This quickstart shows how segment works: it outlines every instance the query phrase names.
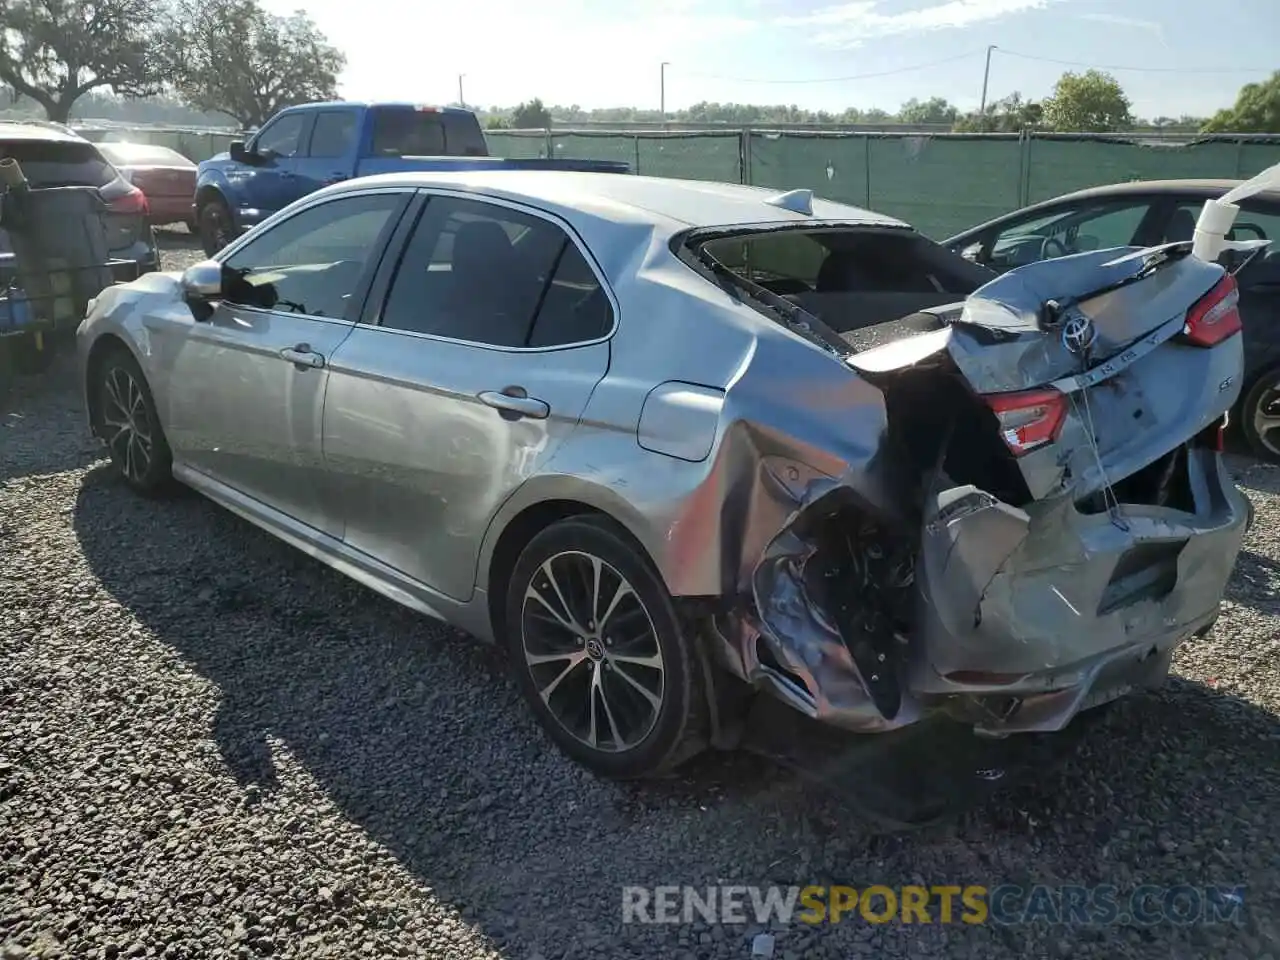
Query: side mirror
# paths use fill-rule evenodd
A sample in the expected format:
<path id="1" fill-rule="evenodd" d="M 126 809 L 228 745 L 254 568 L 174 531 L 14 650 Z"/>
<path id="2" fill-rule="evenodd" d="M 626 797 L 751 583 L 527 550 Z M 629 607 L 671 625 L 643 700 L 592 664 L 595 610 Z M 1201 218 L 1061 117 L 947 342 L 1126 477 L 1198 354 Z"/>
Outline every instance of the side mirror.
<path id="1" fill-rule="evenodd" d="M 256 158 L 256 154 L 248 150 L 244 141 L 236 140 L 229 143 L 229 155 L 232 160 L 239 163 L 252 164 Z"/>
<path id="2" fill-rule="evenodd" d="M 959 251 L 961 257 L 971 262 L 975 263 L 980 262 L 982 250 L 982 242 L 975 242 L 965 247 Z"/>
<path id="3" fill-rule="evenodd" d="M 217 261 L 207 260 L 193 265 L 184 271 L 181 278 L 181 284 L 186 298 L 191 301 L 206 302 L 222 299 L 223 294 L 223 268 Z"/>

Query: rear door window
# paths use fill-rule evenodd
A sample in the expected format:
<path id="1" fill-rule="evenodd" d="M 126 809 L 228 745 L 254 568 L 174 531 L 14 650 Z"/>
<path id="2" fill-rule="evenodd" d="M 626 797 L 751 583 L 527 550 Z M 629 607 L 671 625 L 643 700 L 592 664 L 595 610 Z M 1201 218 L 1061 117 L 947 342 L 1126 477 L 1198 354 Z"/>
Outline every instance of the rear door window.
<path id="1" fill-rule="evenodd" d="M 75 141 L 11 140 L 0 142 L 0 157 L 12 158 L 18 162 L 31 186 L 38 187 L 85 186 L 100 188 L 111 183 L 118 174 L 92 143 Z"/>
<path id="2" fill-rule="evenodd" d="M 324 158 L 334 158 L 346 156 L 350 152 L 356 136 L 357 116 L 355 112 L 350 110 L 328 110 L 317 113 L 308 152 L 309 157 Z"/>
<path id="3" fill-rule="evenodd" d="M 382 108 L 374 112 L 372 155 L 387 157 L 416 156 L 481 156 L 486 154 L 485 142 L 477 120 L 471 114 L 455 114 L 407 108 Z"/>
<path id="4" fill-rule="evenodd" d="M 491 203 L 439 196 L 430 200 L 403 254 L 385 305 L 381 324 L 386 327 L 495 347 L 553 347 L 585 342 L 607 334 L 612 325 L 612 307 L 582 252 L 558 225 L 532 214 Z"/>

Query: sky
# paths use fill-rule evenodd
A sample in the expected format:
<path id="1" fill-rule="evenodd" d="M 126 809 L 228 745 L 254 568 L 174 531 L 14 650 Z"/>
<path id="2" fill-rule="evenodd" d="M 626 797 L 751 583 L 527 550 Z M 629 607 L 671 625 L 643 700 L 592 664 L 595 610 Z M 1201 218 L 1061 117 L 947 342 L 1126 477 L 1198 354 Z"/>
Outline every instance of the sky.
<path id="1" fill-rule="evenodd" d="M 976 109 L 981 95 L 986 48 L 994 43 L 989 80 L 990 101 L 1017 91 L 1033 100 L 1048 95 L 1061 72 L 1096 66 L 1110 69 L 1128 93 L 1139 117 L 1205 115 L 1233 102 L 1240 86 L 1279 70 L 1280 0 L 580 0 L 471 0 L 419 3 L 391 0 L 308 0 L 306 10 L 349 61 L 340 82 L 344 98 L 442 103 L 458 100 L 459 73 L 466 104 L 507 106 L 536 97 L 551 105 L 660 107 L 664 60 L 666 108 L 674 112 L 700 101 L 795 104 L 808 109 L 880 108 L 892 111 L 909 98 L 945 97 L 963 109 Z M 276 14 L 293 12 L 300 0 L 263 0 Z"/>

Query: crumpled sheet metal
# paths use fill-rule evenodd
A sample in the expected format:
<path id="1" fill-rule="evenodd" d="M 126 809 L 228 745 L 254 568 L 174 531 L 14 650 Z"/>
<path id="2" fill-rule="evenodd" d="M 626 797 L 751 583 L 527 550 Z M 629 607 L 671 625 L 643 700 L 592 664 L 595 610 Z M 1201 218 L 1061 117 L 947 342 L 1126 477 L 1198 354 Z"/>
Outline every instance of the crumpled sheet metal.
<path id="1" fill-rule="evenodd" d="M 1192 485 L 1199 490 L 1196 515 L 1165 507 L 1126 505 L 1126 529 L 1115 525 L 1106 514 L 1080 515 L 1067 497 L 1033 505 L 1025 511 L 1009 507 L 970 487 L 948 490 L 935 497 L 928 511 L 917 578 L 924 602 L 914 637 L 923 656 L 912 659 L 909 687 L 919 697 L 963 693 L 1028 697 L 1055 693 L 1012 722 L 989 726 L 1007 732 L 1060 729 L 1074 714 L 1104 669 L 1141 676 L 1140 657 L 1155 648 L 1162 654 L 1213 620 L 1244 535 L 1242 496 L 1222 476 L 1220 484 L 1207 484 L 1208 473 L 1224 470 L 1210 454 L 1199 454 L 1190 459 Z M 1135 546 L 1164 547 L 1176 564 L 1176 589 L 1106 611 L 1104 601 L 1118 562 Z M 961 672 L 1026 676 L 1022 681 L 981 685 L 950 682 L 946 675 Z"/>
<path id="2" fill-rule="evenodd" d="M 919 704 L 905 696 L 893 717 L 886 717 L 879 711 L 844 639 L 816 601 L 808 595 L 803 572 L 815 549 L 795 532 L 796 521 L 831 494 L 848 488 L 843 481 L 826 478 L 811 483 L 794 513 L 766 549 L 750 580 L 760 627 L 759 635 L 777 662 L 803 682 L 807 712 L 818 719 L 862 733 L 881 732 L 908 725 L 920 718 Z M 759 663 L 754 651 L 754 634 L 748 633 L 749 642 L 743 645 L 743 658 L 748 680 L 766 679 L 776 687 L 790 684 Z"/>
<path id="3" fill-rule="evenodd" d="M 966 298 L 946 345 L 957 367 L 980 393 L 1008 392 L 1038 387 L 1081 371 L 1084 358 L 1068 349 L 1061 336 L 1041 328 L 1040 306 L 1051 299 L 1063 304 L 1081 299 L 1065 312 L 1089 319 L 1097 336 L 1089 354 L 1096 360 L 1108 358 L 1172 319 L 1180 316 L 1222 276 L 1222 268 L 1188 257 L 1168 264 L 1145 278 L 1099 295 L 1094 292 L 1134 277 L 1143 269 L 1143 257 L 1116 260 L 1135 248 L 1126 247 L 1074 255 L 1030 264 L 1004 273 Z"/>

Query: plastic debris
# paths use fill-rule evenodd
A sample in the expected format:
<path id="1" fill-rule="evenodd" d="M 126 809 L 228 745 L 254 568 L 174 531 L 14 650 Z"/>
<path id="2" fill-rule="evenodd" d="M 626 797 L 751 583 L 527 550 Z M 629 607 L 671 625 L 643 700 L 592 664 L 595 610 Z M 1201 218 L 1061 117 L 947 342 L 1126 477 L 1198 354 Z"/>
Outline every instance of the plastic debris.
<path id="1" fill-rule="evenodd" d="M 752 943 L 751 956 L 758 957 L 769 958 L 773 956 L 775 939 L 771 934 L 766 933 L 762 933 L 755 936 Z"/>

